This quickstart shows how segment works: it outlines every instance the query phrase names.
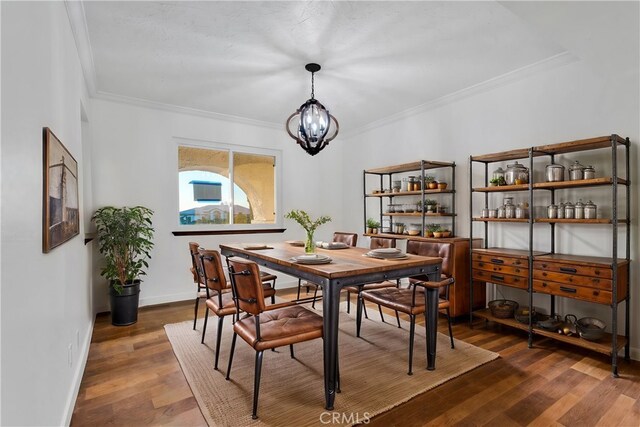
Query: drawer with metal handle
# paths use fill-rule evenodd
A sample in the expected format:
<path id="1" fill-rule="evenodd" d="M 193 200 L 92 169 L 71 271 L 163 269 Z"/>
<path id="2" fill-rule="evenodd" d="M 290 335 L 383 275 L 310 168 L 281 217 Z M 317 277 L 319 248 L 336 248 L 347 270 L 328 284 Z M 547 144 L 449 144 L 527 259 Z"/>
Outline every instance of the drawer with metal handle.
<path id="1" fill-rule="evenodd" d="M 533 266 L 536 269 L 554 272 L 568 274 L 586 276 L 596 277 L 608 279 L 612 279 L 612 269 L 607 266 L 574 265 L 565 263 L 559 263 L 543 261 L 534 261 Z"/>
<path id="2" fill-rule="evenodd" d="M 502 264 L 489 263 L 477 261 L 474 261 L 471 266 L 475 269 L 484 270 L 498 273 L 514 275 L 524 277 L 528 276 L 529 268 L 516 267 Z"/>
<path id="3" fill-rule="evenodd" d="M 533 274 L 534 279 L 538 279 L 542 280 L 551 281 L 567 284 L 578 286 L 584 286 L 603 290 L 612 291 L 612 280 L 598 277 L 591 276 L 591 277 L 557 272 L 546 270 L 534 269 Z"/>
<path id="4" fill-rule="evenodd" d="M 528 268 L 528 260 L 525 258 L 520 258 L 504 256 L 493 256 L 495 255 L 476 253 L 474 252 L 472 255 L 472 260 L 475 261 L 489 263 L 499 265 L 504 265 Z"/>
<path id="5" fill-rule="evenodd" d="M 550 281 L 538 280 L 533 280 L 533 290 L 537 292 L 560 296 L 603 304 L 612 304 L 612 294 L 611 292 L 593 288 L 578 286 L 573 286 Z"/>
<path id="6" fill-rule="evenodd" d="M 474 269 L 472 271 L 473 276 L 473 280 L 480 281 L 488 282 L 523 289 L 528 289 L 528 280 L 526 277 L 522 277 L 499 273 L 492 272 L 484 270 Z"/>

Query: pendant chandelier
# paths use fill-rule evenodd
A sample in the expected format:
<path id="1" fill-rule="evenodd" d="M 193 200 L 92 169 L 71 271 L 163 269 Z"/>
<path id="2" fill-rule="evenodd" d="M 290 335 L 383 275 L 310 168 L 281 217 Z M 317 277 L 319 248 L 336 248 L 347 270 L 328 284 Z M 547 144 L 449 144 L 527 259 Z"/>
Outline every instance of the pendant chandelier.
<path id="1" fill-rule="evenodd" d="M 321 151 L 325 146 L 337 136 L 339 130 L 339 126 L 338 122 L 320 102 L 314 98 L 314 74 L 322 68 L 319 64 L 309 63 L 304 68 L 311 73 L 311 98 L 308 100 L 287 119 L 286 124 L 287 133 L 310 155 L 314 155 Z M 298 116 L 298 124 L 295 135 L 291 130 L 290 123 Z M 331 121 L 335 122 L 335 132 L 329 137 L 327 137 L 331 126 Z"/>

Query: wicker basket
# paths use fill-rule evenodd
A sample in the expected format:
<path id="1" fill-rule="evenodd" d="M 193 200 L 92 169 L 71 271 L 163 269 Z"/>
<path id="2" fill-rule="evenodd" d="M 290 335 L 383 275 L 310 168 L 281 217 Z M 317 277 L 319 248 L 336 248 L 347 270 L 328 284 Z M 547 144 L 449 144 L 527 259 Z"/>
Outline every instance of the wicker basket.
<path id="1" fill-rule="evenodd" d="M 529 322 L 529 307 L 525 306 L 522 306 L 515 310 L 514 316 L 517 321 L 524 324 L 528 324 Z M 537 319 L 537 313 L 535 307 L 531 310 L 532 321 L 535 323 Z"/>
<path id="2" fill-rule="evenodd" d="M 494 300 L 489 302 L 488 305 L 489 308 L 493 317 L 503 319 L 509 318 L 513 318 L 515 310 L 517 309 L 519 304 L 515 301 L 502 299 L 504 300 Z"/>

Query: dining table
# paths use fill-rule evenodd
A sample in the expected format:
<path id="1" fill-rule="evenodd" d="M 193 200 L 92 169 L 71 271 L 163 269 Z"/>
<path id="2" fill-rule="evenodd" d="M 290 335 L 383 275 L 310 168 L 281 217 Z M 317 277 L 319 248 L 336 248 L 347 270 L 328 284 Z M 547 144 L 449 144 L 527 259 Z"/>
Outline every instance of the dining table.
<path id="1" fill-rule="evenodd" d="M 221 253 L 228 257 L 235 256 L 249 259 L 266 268 L 274 270 L 321 285 L 323 289 L 322 303 L 323 319 L 323 351 L 325 406 L 326 410 L 333 410 L 336 393 L 340 391 L 338 361 L 338 335 L 339 313 L 341 289 L 345 286 L 360 285 L 415 276 L 427 276 L 430 281 L 440 282 L 442 258 L 428 257 L 409 254 L 399 259 L 380 259 L 367 256 L 368 249 L 356 247 L 336 249 L 316 249 L 317 254 L 329 256 L 332 262 L 321 264 L 308 264 L 300 262 L 295 258 L 305 254 L 303 248 L 284 242 L 262 244 L 232 243 L 220 244 Z M 435 287 L 425 287 L 427 370 L 435 370 L 436 340 L 439 290 Z"/>

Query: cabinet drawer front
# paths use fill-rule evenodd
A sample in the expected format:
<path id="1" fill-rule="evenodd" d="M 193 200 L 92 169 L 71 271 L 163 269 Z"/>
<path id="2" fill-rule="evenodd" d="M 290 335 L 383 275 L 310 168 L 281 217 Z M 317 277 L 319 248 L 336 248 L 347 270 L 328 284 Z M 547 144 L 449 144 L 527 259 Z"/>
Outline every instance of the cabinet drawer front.
<path id="1" fill-rule="evenodd" d="M 505 285 L 522 289 L 528 289 L 527 278 L 499 273 L 483 270 L 473 269 L 473 278 L 474 280 L 487 282 Z"/>
<path id="2" fill-rule="evenodd" d="M 474 269 L 484 270 L 497 273 L 506 274 L 524 277 L 528 277 L 528 268 L 517 267 L 508 265 L 492 263 L 483 262 L 479 261 L 474 261 L 472 265 Z"/>
<path id="3" fill-rule="evenodd" d="M 533 287 L 534 291 L 544 293 L 572 298 L 587 301 L 604 304 L 611 304 L 612 300 L 612 293 L 607 291 L 586 287 L 569 285 L 545 280 L 533 280 Z"/>
<path id="4" fill-rule="evenodd" d="M 584 286 L 603 290 L 612 291 L 612 280 L 598 277 L 591 277 L 572 274 L 558 273 L 553 271 L 534 269 L 533 275 L 534 279 L 537 279 L 545 281 L 551 281 L 578 286 Z"/>
<path id="5" fill-rule="evenodd" d="M 577 275 L 608 279 L 612 279 L 612 269 L 605 267 L 599 267 L 580 265 L 572 265 L 564 263 L 558 263 L 542 261 L 534 261 L 534 269 L 538 269 L 553 272 Z"/>
<path id="6" fill-rule="evenodd" d="M 484 254 L 474 253 L 472 255 L 472 260 L 475 261 L 489 263 L 499 265 L 503 265 L 514 266 L 524 268 L 528 268 L 528 263 L 527 259 L 509 257 L 507 256 L 492 256 Z"/>

